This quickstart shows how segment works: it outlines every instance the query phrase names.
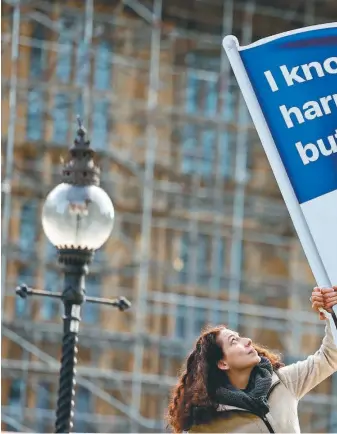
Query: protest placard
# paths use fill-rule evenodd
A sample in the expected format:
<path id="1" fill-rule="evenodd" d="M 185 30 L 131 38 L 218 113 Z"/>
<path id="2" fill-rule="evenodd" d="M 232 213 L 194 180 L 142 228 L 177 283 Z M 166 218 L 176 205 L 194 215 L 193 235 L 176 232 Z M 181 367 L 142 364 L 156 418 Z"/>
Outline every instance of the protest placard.
<path id="1" fill-rule="evenodd" d="M 319 286 L 337 285 L 337 256 L 336 252 L 337 240 L 337 22 L 328 24 L 308 27 L 268 37 L 246 46 L 239 46 L 238 40 L 232 35 L 224 37 L 223 44 L 272 169 L 315 278 Z M 337 307 L 334 307 L 335 314 L 328 318 L 337 325 L 336 319 Z M 335 338 L 337 344 L 337 330 L 334 326 Z"/>

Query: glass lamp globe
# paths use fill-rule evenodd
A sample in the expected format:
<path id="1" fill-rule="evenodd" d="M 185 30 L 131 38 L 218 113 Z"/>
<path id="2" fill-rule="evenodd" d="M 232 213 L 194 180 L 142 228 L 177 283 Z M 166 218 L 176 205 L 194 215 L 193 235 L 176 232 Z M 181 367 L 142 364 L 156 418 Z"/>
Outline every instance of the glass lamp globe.
<path id="1" fill-rule="evenodd" d="M 63 183 L 57 186 L 49 193 L 44 204 L 42 214 L 42 221 L 44 232 L 53 245 L 59 248 L 70 248 L 96 250 L 102 246 L 107 240 L 112 230 L 114 221 L 114 207 L 107 193 L 99 187 L 94 185 L 84 186 L 79 186 Z"/>

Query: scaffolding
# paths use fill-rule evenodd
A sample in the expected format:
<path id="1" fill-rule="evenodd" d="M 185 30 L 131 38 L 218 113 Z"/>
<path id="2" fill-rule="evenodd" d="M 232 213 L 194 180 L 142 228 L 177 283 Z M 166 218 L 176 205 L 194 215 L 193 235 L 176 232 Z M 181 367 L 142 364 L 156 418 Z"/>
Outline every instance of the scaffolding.
<path id="1" fill-rule="evenodd" d="M 303 305 L 314 282 L 287 212 L 221 46 L 222 36 L 234 33 L 243 45 L 267 35 L 337 19 L 336 0 L 284 0 L 282 9 L 277 2 L 258 0 L 88 0 L 82 1 L 4 0 L 2 11 L 2 145 L 2 363 L 2 428 L 13 431 L 50 432 L 53 425 L 61 336 L 60 306 L 53 301 L 28 300 L 25 304 L 15 298 L 14 289 L 21 279 L 36 287 L 57 291 L 60 280 L 54 251 L 44 237 L 39 217 L 44 197 L 59 180 L 60 159 L 73 139 L 76 114 L 83 116 L 103 173 L 102 185 L 114 202 L 117 220 L 110 240 L 96 255 L 88 281 L 88 290 L 105 296 L 125 295 L 133 302 L 132 313 L 112 313 L 106 308 L 84 306 L 84 319 L 81 325 L 75 429 L 80 432 L 166 432 L 164 416 L 169 393 L 188 348 L 206 323 L 225 323 L 269 347 L 281 350 L 288 362 L 304 357 L 319 346 L 323 331 L 315 316 Z M 302 431 L 336 432 L 336 375 L 303 399 L 300 408 Z"/>

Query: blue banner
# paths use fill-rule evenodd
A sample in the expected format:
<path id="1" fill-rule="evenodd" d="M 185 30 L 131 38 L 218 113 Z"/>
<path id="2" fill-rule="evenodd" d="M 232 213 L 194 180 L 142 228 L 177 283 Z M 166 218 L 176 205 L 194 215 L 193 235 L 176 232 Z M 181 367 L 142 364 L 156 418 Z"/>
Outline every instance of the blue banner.
<path id="1" fill-rule="evenodd" d="M 300 204 L 321 196 L 337 189 L 337 25 L 334 27 L 318 28 L 268 39 L 240 49 L 240 55 L 289 178 Z"/>

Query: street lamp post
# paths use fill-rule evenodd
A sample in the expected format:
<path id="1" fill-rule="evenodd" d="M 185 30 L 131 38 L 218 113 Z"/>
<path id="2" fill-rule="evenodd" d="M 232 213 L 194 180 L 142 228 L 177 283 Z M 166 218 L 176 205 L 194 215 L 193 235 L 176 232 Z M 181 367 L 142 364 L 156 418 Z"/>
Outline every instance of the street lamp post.
<path id="1" fill-rule="evenodd" d="M 99 249 L 107 240 L 113 228 L 114 216 L 114 207 L 108 195 L 99 187 L 100 179 L 100 172 L 93 159 L 94 151 L 90 146 L 90 141 L 86 139 L 86 132 L 78 118 L 79 126 L 74 144 L 69 150 L 70 158 L 64 165 L 62 173 L 62 183 L 55 187 L 46 198 L 42 214 L 42 221 L 44 232 L 48 238 L 57 249 L 59 262 L 63 266 L 64 276 L 64 288 L 62 292 L 51 292 L 30 288 L 23 284 L 16 288 L 17 294 L 23 298 L 32 295 L 60 298 L 64 304 L 62 352 L 55 429 L 55 433 L 70 433 L 73 425 L 73 412 L 76 383 L 75 379 L 77 359 L 77 347 L 81 308 L 83 302 L 88 302 L 108 305 L 116 307 L 123 312 L 132 305 L 124 296 L 113 300 L 86 296 L 85 289 L 85 277 L 88 272 L 88 267 L 92 260 L 95 250 Z"/>

